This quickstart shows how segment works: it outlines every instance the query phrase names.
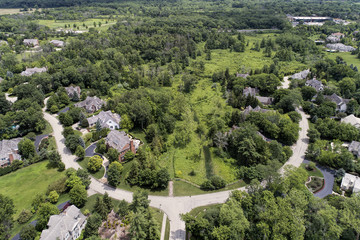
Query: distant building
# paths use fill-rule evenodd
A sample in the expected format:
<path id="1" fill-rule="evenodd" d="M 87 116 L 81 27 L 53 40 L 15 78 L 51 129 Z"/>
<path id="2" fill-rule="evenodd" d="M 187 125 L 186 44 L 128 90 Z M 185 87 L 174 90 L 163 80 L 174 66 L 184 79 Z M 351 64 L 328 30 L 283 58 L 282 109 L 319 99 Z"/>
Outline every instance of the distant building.
<path id="1" fill-rule="evenodd" d="M 331 95 L 324 95 L 324 97 L 325 99 L 335 103 L 336 105 L 336 111 L 343 112 L 345 112 L 347 109 L 347 103 L 349 103 L 350 99 L 344 99 L 339 96 L 335 93 Z"/>
<path id="2" fill-rule="evenodd" d="M 128 136 L 124 131 L 119 132 L 121 131 L 112 130 L 108 135 L 105 140 L 105 142 L 108 148 L 113 148 L 117 150 L 120 154 L 119 157 L 119 161 L 122 161 L 126 152 L 131 151 L 135 154 L 137 149 L 139 146 L 139 141 L 135 141 L 129 137 Z"/>
<path id="3" fill-rule="evenodd" d="M 256 97 L 260 103 L 262 103 L 264 105 L 269 105 L 273 103 L 273 99 L 272 97 L 268 97 L 256 96 Z"/>
<path id="4" fill-rule="evenodd" d="M 254 108 L 253 109 L 250 105 L 248 106 L 247 106 L 243 112 L 243 113 L 246 117 L 248 115 L 252 112 L 258 112 L 262 113 L 271 112 L 275 112 L 274 110 L 264 109 L 259 106 L 258 106 Z"/>
<path id="5" fill-rule="evenodd" d="M 358 128 L 360 128 L 360 118 L 355 117 L 353 114 L 350 115 L 342 119 L 341 120 L 342 123 L 347 123 Z"/>
<path id="6" fill-rule="evenodd" d="M 53 40 L 49 42 L 54 45 L 56 47 L 64 47 L 65 46 L 64 41 L 58 40 Z"/>
<path id="7" fill-rule="evenodd" d="M 351 174 L 345 173 L 345 175 L 342 180 L 341 185 L 341 189 L 347 191 L 347 190 L 351 190 L 353 193 L 357 193 L 360 192 L 360 178 L 356 176 Z"/>
<path id="8" fill-rule="evenodd" d="M 75 107 L 85 108 L 88 113 L 93 113 L 101 109 L 102 106 L 105 105 L 105 101 L 104 101 L 97 97 L 96 96 L 92 97 L 88 96 L 86 99 L 86 100 L 83 101 L 75 104 Z"/>
<path id="9" fill-rule="evenodd" d="M 21 157 L 18 153 L 18 144 L 21 140 L 21 138 L 14 138 L 16 139 L 4 140 L 0 141 L 0 167 L 5 167 L 11 165 L 12 162 L 17 159 L 19 160 L 22 158 Z"/>
<path id="10" fill-rule="evenodd" d="M 314 79 L 308 80 L 304 83 L 306 84 L 304 85 L 312 87 L 318 92 L 324 90 L 324 86 L 321 81 L 317 80 L 315 79 L 317 78 L 312 78 Z"/>
<path id="11" fill-rule="evenodd" d="M 24 39 L 23 42 L 25 46 L 34 47 L 40 46 L 39 45 L 39 40 L 37 39 Z"/>
<path id="12" fill-rule="evenodd" d="M 308 69 L 303 71 L 302 71 L 298 73 L 293 74 L 295 75 L 290 76 L 290 78 L 297 80 L 301 80 L 306 79 L 308 75 L 310 72 L 310 70 Z"/>
<path id="13" fill-rule="evenodd" d="M 331 36 L 341 38 L 345 37 L 345 34 L 338 32 L 334 33 L 332 33 Z"/>
<path id="14" fill-rule="evenodd" d="M 116 113 L 112 113 L 111 111 L 102 111 L 97 115 L 93 116 L 87 119 L 90 127 L 95 126 L 98 120 L 103 128 L 108 128 L 112 130 L 117 129 L 119 129 L 119 124 L 121 119 L 120 115 Z"/>
<path id="15" fill-rule="evenodd" d="M 326 48 L 328 48 L 328 49 L 337 51 L 342 52 L 351 52 L 356 50 L 357 49 L 351 46 L 345 45 L 341 43 L 335 43 L 333 44 L 326 44 Z"/>
<path id="16" fill-rule="evenodd" d="M 80 99 L 81 90 L 79 86 L 71 86 L 69 87 L 65 87 L 65 89 L 69 98 L 73 98 L 75 93 L 78 97 Z"/>
<path id="17" fill-rule="evenodd" d="M 331 43 L 336 43 L 340 42 L 341 39 L 339 37 L 333 36 L 329 36 L 326 38 L 326 42 Z"/>
<path id="18" fill-rule="evenodd" d="M 81 233 L 85 226 L 87 222 L 86 218 L 76 206 L 72 205 L 58 215 L 51 215 L 48 224 L 49 228 L 42 231 L 40 238 L 40 240 L 74 240 L 80 237 Z"/>
<path id="19" fill-rule="evenodd" d="M 36 73 L 40 73 L 47 72 L 47 68 L 46 67 L 40 68 L 34 67 L 36 68 L 25 68 L 27 69 L 19 74 L 22 76 L 31 76 Z"/>
<path id="20" fill-rule="evenodd" d="M 357 157 L 359 157 L 360 155 L 360 142 L 356 141 L 352 141 L 348 147 L 348 151 L 350 152 Z"/>
<path id="21" fill-rule="evenodd" d="M 246 79 L 249 75 L 250 77 L 250 74 L 246 73 L 247 74 L 242 74 L 238 73 L 237 72 L 236 77 L 241 77 Z"/>
<path id="22" fill-rule="evenodd" d="M 248 95 L 249 97 L 249 95 L 254 97 L 259 91 L 257 88 L 245 87 L 243 90 L 243 95 L 247 97 Z"/>

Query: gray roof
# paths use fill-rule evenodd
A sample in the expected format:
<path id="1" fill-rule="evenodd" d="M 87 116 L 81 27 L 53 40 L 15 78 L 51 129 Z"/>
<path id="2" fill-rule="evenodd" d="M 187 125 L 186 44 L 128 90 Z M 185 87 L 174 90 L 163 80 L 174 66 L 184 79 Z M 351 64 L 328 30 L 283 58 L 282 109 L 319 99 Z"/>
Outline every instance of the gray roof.
<path id="1" fill-rule="evenodd" d="M 51 43 L 57 47 L 63 47 L 64 45 L 64 41 L 58 40 L 53 40 L 49 42 Z"/>
<path id="2" fill-rule="evenodd" d="M 75 107 L 80 107 L 85 108 L 87 112 L 94 112 L 100 110 L 103 105 L 105 105 L 105 101 L 104 101 L 97 97 L 96 96 L 92 97 L 88 96 L 86 99 L 86 100 L 83 101 L 75 104 Z"/>
<path id="3" fill-rule="evenodd" d="M 237 73 L 236 76 L 237 77 L 248 78 L 246 77 L 250 76 L 248 73 L 244 74 Z"/>
<path id="4" fill-rule="evenodd" d="M 109 127 L 107 124 L 107 123 L 109 120 L 117 124 L 119 124 L 119 123 L 121 119 L 120 115 L 116 113 L 112 113 L 111 111 L 102 111 L 97 115 L 93 116 L 87 119 L 90 126 L 91 125 L 96 124 L 97 121 L 100 120 L 101 126 L 109 128 Z"/>
<path id="5" fill-rule="evenodd" d="M 273 102 L 273 98 L 271 97 L 256 96 L 256 97 L 258 100 L 260 102 L 265 105 L 268 105 L 272 103 Z"/>
<path id="6" fill-rule="evenodd" d="M 258 93 L 258 89 L 249 87 L 245 87 L 243 90 L 243 95 L 248 96 L 248 95 L 253 96 L 254 96 Z"/>
<path id="7" fill-rule="evenodd" d="M 79 86 L 68 86 L 70 87 L 65 87 L 65 89 L 67 93 L 68 96 L 71 97 L 75 94 L 73 93 L 76 93 L 80 99 L 81 90 Z"/>
<path id="8" fill-rule="evenodd" d="M 26 68 L 26 70 L 22 72 L 21 71 L 21 76 L 30 76 L 36 73 L 40 73 L 48 71 L 47 70 L 47 68 L 46 67 L 40 68 L 34 67 L 36 68 Z"/>
<path id="9" fill-rule="evenodd" d="M 302 71 L 298 73 L 296 73 L 290 77 L 293 79 L 302 80 L 302 79 L 306 79 L 306 78 L 310 72 L 310 70 L 308 69 L 303 71 Z"/>
<path id="10" fill-rule="evenodd" d="M 354 141 L 352 141 L 348 148 L 349 151 L 351 152 L 355 152 L 359 153 L 360 151 L 360 142 Z"/>
<path id="11" fill-rule="evenodd" d="M 9 164 L 9 160 L 21 159 L 21 156 L 17 153 L 18 149 L 18 144 L 21 140 L 21 138 L 14 138 L 16 139 L 4 140 L 0 141 L 0 164 L 1 166 Z"/>
<path id="12" fill-rule="evenodd" d="M 341 120 L 342 123 L 347 123 L 352 125 L 358 128 L 360 128 L 360 118 L 355 117 L 353 114 L 350 115 L 342 119 Z"/>
<path id="13" fill-rule="evenodd" d="M 308 80 L 306 81 L 305 85 L 308 86 L 312 87 L 316 89 L 316 91 L 322 91 L 324 87 L 324 86 L 321 81 L 317 80 L 316 79 L 315 77 L 314 79 Z"/>
<path id="14" fill-rule="evenodd" d="M 54 240 L 58 238 L 60 239 L 64 239 L 68 233 L 71 237 L 75 228 L 78 228 L 84 224 L 86 220 L 86 218 L 76 206 L 72 205 L 72 206 L 68 207 L 64 212 L 59 215 L 52 215 L 49 220 L 48 225 L 48 229 L 42 231 L 41 235 L 40 240 Z M 73 238 L 68 238 L 71 239 Z"/>
<path id="15" fill-rule="evenodd" d="M 341 43 L 335 43 L 333 44 L 328 44 L 325 46 L 329 49 L 338 51 L 343 52 L 350 52 L 356 50 L 354 47 L 345 45 Z"/>
<path id="16" fill-rule="evenodd" d="M 270 112 L 270 111 L 274 112 L 274 110 L 264 109 L 259 106 L 258 106 L 254 108 L 253 109 L 250 105 L 248 106 L 247 106 L 243 112 L 244 115 L 247 115 L 251 113 L 252 112 L 258 112 L 263 113 Z"/>
<path id="17" fill-rule="evenodd" d="M 24 39 L 23 42 L 25 45 L 31 45 L 35 46 L 39 45 L 39 43 L 38 39 Z"/>
<path id="18" fill-rule="evenodd" d="M 344 99 L 337 95 L 338 94 L 333 93 L 332 95 L 324 95 L 324 98 L 337 104 L 337 106 L 339 106 L 343 104 L 347 104 L 350 100 L 348 99 Z"/>
<path id="19" fill-rule="evenodd" d="M 326 41 L 332 43 L 336 43 L 340 42 L 341 39 L 339 37 L 335 36 L 328 36 L 326 39 Z"/>
<path id="20" fill-rule="evenodd" d="M 107 145 L 115 149 L 119 152 L 121 152 L 127 149 L 130 149 L 130 139 L 124 131 L 111 130 L 105 140 Z"/>

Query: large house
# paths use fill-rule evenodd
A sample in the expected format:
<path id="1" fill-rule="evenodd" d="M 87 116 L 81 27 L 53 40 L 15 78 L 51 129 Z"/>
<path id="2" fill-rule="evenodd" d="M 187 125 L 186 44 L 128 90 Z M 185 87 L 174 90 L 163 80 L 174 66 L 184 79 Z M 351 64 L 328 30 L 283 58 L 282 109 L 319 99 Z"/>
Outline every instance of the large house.
<path id="1" fill-rule="evenodd" d="M 347 190 L 351 190 L 353 193 L 357 193 L 360 192 L 360 178 L 356 176 L 351 174 L 345 173 L 345 175 L 342 180 L 341 185 L 341 189 L 347 191 Z"/>
<path id="2" fill-rule="evenodd" d="M 101 125 L 101 127 L 106 128 L 108 128 L 112 130 L 117 129 L 119 128 L 119 124 L 121 119 L 120 115 L 116 113 L 112 113 L 111 111 L 102 111 L 97 115 L 93 116 L 87 119 L 90 127 L 95 126 L 97 121 L 99 121 Z"/>
<path id="3" fill-rule="evenodd" d="M 51 215 L 48 224 L 48 229 L 42 231 L 40 238 L 40 240 L 57 240 L 55 239 L 64 240 L 74 240 L 80 237 L 81 233 L 85 226 L 87 221 L 86 218 L 76 206 L 72 205 L 58 215 Z"/>
<path id="4" fill-rule="evenodd" d="M 122 161 L 126 152 L 131 151 L 135 154 L 137 149 L 138 148 L 140 143 L 139 141 L 135 141 L 129 137 L 128 136 L 124 131 L 119 132 L 121 131 L 112 130 L 108 135 L 105 140 L 105 142 L 108 148 L 112 148 L 116 149 L 120 154 L 119 157 L 119 161 Z"/>
<path id="5" fill-rule="evenodd" d="M 24 45 L 32 47 L 36 47 L 39 46 L 39 40 L 37 39 L 24 39 L 23 41 Z"/>
<path id="6" fill-rule="evenodd" d="M 341 43 L 328 43 L 330 44 L 326 44 L 326 48 L 327 48 L 334 51 L 345 52 L 351 52 L 356 50 L 357 49 L 351 46 L 345 45 Z"/>
<path id="7" fill-rule="evenodd" d="M 262 103 L 264 105 L 269 105 L 273 103 L 273 99 L 274 98 L 270 97 L 256 96 L 256 97 L 260 103 Z"/>
<path id="8" fill-rule="evenodd" d="M 304 85 L 309 86 L 313 88 L 318 92 L 324 90 L 324 86 L 321 81 L 317 80 L 315 79 L 317 78 L 312 78 L 314 79 L 308 80 L 304 83 L 306 84 Z"/>
<path id="9" fill-rule="evenodd" d="M 250 114 L 252 112 L 256 112 L 265 113 L 270 111 L 274 112 L 274 110 L 264 109 L 263 109 L 259 106 L 258 106 L 254 108 L 253 109 L 250 105 L 248 106 L 244 109 L 243 114 L 246 116 Z"/>
<path id="10" fill-rule="evenodd" d="M 350 152 L 357 157 L 359 157 L 360 155 L 360 142 L 356 141 L 352 141 L 349 146 L 348 149 L 349 153 Z"/>
<path id="11" fill-rule="evenodd" d="M 27 69 L 19 74 L 22 76 L 30 76 L 37 73 L 42 73 L 47 71 L 47 68 L 45 67 L 40 68 L 34 67 L 36 68 L 25 68 Z"/>
<path id="12" fill-rule="evenodd" d="M 102 106 L 105 105 L 105 101 L 104 101 L 97 97 L 96 96 L 92 97 L 88 96 L 86 99 L 86 100 L 83 101 L 75 104 L 75 107 L 85 108 L 88 113 L 93 113 L 101 109 Z"/>
<path id="13" fill-rule="evenodd" d="M 358 128 L 360 128 L 360 118 L 355 117 L 353 114 L 350 115 L 342 119 L 341 120 L 342 123 L 347 123 L 352 125 Z"/>
<path id="14" fill-rule="evenodd" d="M 290 76 L 291 79 L 300 80 L 306 79 L 308 75 L 310 72 L 310 70 L 308 69 L 303 71 L 302 71 L 298 73 L 293 74 L 295 75 Z"/>
<path id="15" fill-rule="evenodd" d="M 256 95 L 259 91 L 257 88 L 245 87 L 243 90 L 243 95 L 246 97 L 250 95 L 251 96 L 255 97 Z"/>
<path id="16" fill-rule="evenodd" d="M 54 45 L 56 47 L 64 47 L 64 41 L 58 40 L 53 40 L 49 42 Z"/>
<path id="17" fill-rule="evenodd" d="M 5 167 L 11 165 L 12 162 L 17 159 L 21 159 L 21 157 L 18 153 L 18 144 L 21 140 L 21 138 L 14 138 L 16 139 L 4 140 L 0 141 L 0 167 Z"/>
<path id="18" fill-rule="evenodd" d="M 69 87 L 65 87 L 65 89 L 67 93 L 67 95 L 71 98 L 75 97 L 74 96 L 75 93 L 78 97 L 79 98 L 80 98 L 81 90 L 79 86 L 71 86 Z"/>
<path id="19" fill-rule="evenodd" d="M 350 99 L 344 99 L 337 95 L 338 94 L 333 93 L 332 95 L 324 95 L 324 97 L 325 99 L 335 103 L 336 105 L 336 111 L 343 112 L 345 112 L 347 109 L 347 104 L 349 103 Z"/>

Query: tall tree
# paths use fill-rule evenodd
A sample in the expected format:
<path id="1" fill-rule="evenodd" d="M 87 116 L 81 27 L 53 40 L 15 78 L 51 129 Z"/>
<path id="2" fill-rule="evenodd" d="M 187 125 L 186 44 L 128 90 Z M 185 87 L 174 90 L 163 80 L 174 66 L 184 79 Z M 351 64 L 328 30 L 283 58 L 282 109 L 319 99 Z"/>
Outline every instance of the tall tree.
<path id="1" fill-rule="evenodd" d="M 0 195 L 0 239 L 9 239 L 10 237 L 10 232 L 13 226 L 13 221 L 14 207 L 13 200 L 8 197 L 1 194 Z"/>

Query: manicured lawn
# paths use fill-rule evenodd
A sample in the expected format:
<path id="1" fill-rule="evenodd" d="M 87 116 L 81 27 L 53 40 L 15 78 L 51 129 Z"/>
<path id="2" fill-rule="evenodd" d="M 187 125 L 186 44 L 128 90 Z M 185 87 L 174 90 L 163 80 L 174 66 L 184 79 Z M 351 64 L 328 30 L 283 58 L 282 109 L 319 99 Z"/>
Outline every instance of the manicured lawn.
<path id="1" fill-rule="evenodd" d="M 358 56 L 356 55 L 351 55 L 351 53 L 349 52 L 340 52 L 332 53 L 326 52 L 326 54 L 330 59 L 334 59 L 335 60 L 337 56 L 338 56 L 342 57 L 349 66 L 352 64 L 358 68 L 359 70 L 360 68 L 360 59 L 356 57 Z"/>
<path id="2" fill-rule="evenodd" d="M 0 177 L 0 194 L 3 194 L 13 199 L 16 211 L 15 216 L 16 216 L 20 213 L 22 209 L 31 209 L 31 203 L 35 195 L 39 193 L 45 193 L 47 188 L 49 184 L 65 176 L 64 172 L 58 172 L 57 169 L 52 168 L 50 169 L 47 168 L 48 160 L 43 162 L 37 163 L 11 173 L 4 176 Z"/>
<path id="3" fill-rule="evenodd" d="M 200 216 L 205 212 L 210 209 L 217 208 L 221 207 L 222 204 L 216 204 L 212 205 L 202 206 L 194 209 L 189 212 L 189 214 L 195 217 Z"/>
<path id="4" fill-rule="evenodd" d="M 306 167 L 306 164 L 301 164 L 301 165 L 307 172 L 309 177 L 310 176 L 314 176 L 323 178 L 324 177 L 320 170 L 317 168 L 313 171 L 309 171 Z"/>
<path id="5" fill-rule="evenodd" d="M 50 124 L 46 121 L 46 127 L 43 131 L 42 134 L 49 134 L 53 133 L 53 130 Z"/>
<path id="6" fill-rule="evenodd" d="M 168 218 L 166 220 L 165 238 L 165 240 L 169 240 L 170 238 L 170 222 Z"/>
<path id="7" fill-rule="evenodd" d="M 98 171 L 94 173 L 92 172 L 90 172 L 91 175 L 98 179 L 100 179 L 104 176 L 105 170 L 103 166 Z M 81 167 L 85 169 L 87 169 L 88 161 L 89 161 L 89 157 L 85 157 L 83 160 L 79 161 L 78 162 Z"/>
<path id="8" fill-rule="evenodd" d="M 243 181 L 239 181 L 224 188 L 218 190 L 212 191 L 206 191 L 202 190 L 199 188 L 188 183 L 181 181 L 177 180 L 179 181 L 174 180 L 174 185 L 173 183 L 174 191 L 174 196 L 185 196 L 205 194 L 209 193 L 222 191 L 236 189 L 243 187 L 246 185 Z"/>

